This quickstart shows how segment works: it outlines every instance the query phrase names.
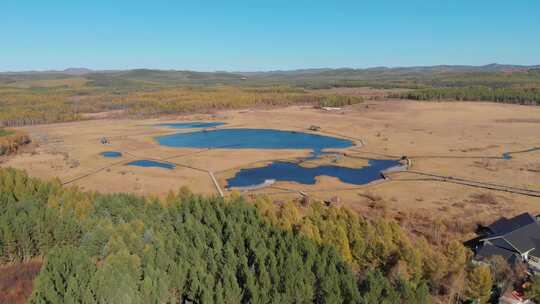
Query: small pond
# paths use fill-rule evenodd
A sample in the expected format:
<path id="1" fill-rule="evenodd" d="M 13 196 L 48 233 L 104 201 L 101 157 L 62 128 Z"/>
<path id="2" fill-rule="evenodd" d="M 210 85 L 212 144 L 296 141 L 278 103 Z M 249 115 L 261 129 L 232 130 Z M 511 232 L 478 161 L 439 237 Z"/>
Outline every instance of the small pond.
<path id="1" fill-rule="evenodd" d="M 381 172 L 391 167 L 400 165 L 399 161 L 395 160 L 369 160 L 369 165 L 364 167 L 356 168 L 328 165 L 324 165 L 312 168 L 307 168 L 295 163 L 289 162 L 277 161 L 263 167 L 243 169 L 237 172 L 235 176 L 227 180 L 228 187 L 244 187 L 263 183 L 267 180 L 273 179 L 277 181 L 286 181 L 295 182 L 303 184 L 316 184 L 316 176 L 328 176 L 337 178 L 342 182 L 357 185 L 362 185 L 382 178 Z"/>
<path id="2" fill-rule="evenodd" d="M 115 158 L 123 156 L 121 152 L 113 151 L 105 151 L 100 153 L 100 155 L 104 156 L 102 157 L 106 157 Z"/>
<path id="3" fill-rule="evenodd" d="M 161 126 L 179 129 L 202 128 L 208 128 L 215 127 L 223 125 L 225 125 L 225 123 L 221 122 L 183 122 L 181 123 L 165 123 L 159 124 L 156 126 Z"/>
<path id="4" fill-rule="evenodd" d="M 507 160 L 513 159 L 512 158 L 512 154 L 526 153 L 531 152 L 540 151 L 540 147 L 534 147 L 528 149 L 519 151 L 507 152 L 502 154 L 502 159 Z"/>
<path id="5" fill-rule="evenodd" d="M 134 166 L 145 167 L 155 167 L 169 169 L 174 169 L 176 166 L 174 164 L 149 160 L 137 160 L 135 161 L 130 162 L 126 165 Z"/>
<path id="6" fill-rule="evenodd" d="M 209 148 L 244 149 L 250 148 L 257 149 L 307 149 L 312 150 L 314 154 L 319 154 L 323 149 L 332 148 L 345 148 L 353 146 L 353 142 L 349 140 L 315 134 L 300 132 L 269 129 L 256 129 L 241 128 L 237 129 L 223 129 L 207 131 L 200 131 L 185 133 L 180 133 L 158 137 L 156 139 L 160 145 L 172 147 Z"/>

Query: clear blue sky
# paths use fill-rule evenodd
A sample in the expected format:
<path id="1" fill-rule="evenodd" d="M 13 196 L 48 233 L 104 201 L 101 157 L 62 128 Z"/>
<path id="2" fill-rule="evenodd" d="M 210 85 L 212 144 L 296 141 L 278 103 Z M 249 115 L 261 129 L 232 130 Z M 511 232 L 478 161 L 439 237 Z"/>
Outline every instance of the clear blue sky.
<path id="1" fill-rule="evenodd" d="M 540 0 L 471 0 L 335 1 L 299 0 L 237 1 L 231 0 L 213 1 L 205 0 L 195 1 L 51 0 L 0 0 L 0 71 L 60 69 L 68 67 L 86 67 L 96 69 L 158 68 L 163 69 L 216 70 L 264 70 L 333 67 L 412 66 L 416 65 L 459 64 L 479 65 L 496 62 L 514 64 L 540 64 Z"/>

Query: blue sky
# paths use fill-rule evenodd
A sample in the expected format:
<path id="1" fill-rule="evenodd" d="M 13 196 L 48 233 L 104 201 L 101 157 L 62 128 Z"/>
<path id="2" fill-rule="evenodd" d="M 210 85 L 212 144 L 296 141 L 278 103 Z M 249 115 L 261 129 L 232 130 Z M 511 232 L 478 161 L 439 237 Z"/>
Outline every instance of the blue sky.
<path id="1" fill-rule="evenodd" d="M 68 67 L 86 67 L 96 69 L 158 68 L 162 69 L 217 70 L 263 70 L 336 67 L 410 66 L 444 64 L 464 64 L 481 65 L 495 62 L 514 64 L 540 64 L 540 0 L 478 0 L 328 1 L 281 0 L 263 1 L 200 1 L 48 0 L 0 0 L 0 71 L 62 69 Z"/>

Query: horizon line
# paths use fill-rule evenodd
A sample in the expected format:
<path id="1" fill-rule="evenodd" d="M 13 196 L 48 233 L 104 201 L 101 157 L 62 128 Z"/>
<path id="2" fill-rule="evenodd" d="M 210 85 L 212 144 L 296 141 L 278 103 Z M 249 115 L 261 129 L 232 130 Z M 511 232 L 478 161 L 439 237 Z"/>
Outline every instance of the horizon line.
<path id="1" fill-rule="evenodd" d="M 109 68 L 99 69 L 84 67 L 71 67 L 52 69 L 10 70 L 0 70 L 0 73 L 4 74 L 15 73 L 19 74 L 26 73 L 57 73 L 68 72 L 71 70 L 76 70 L 87 71 L 87 73 L 100 72 L 115 72 L 139 70 L 174 71 L 178 72 L 182 71 L 187 72 L 216 73 L 222 72 L 229 73 L 261 73 L 282 72 L 286 72 L 316 70 L 359 70 L 382 69 L 430 68 L 437 67 L 473 67 L 504 66 L 520 68 L 539 68 L 540 64 L 525 64 L 497 63 L 496 62 L 479 65 L 463 64 L 446 64 L 424 65 L 415 65 L 405 66 L 407 65 L 385 66 L 351 67 L 344 66 L 342 67 L 312 67 L 284 69 L 280 68 L 274 69 L 233 70 L 202 70 L 192 69 L 170 68 L 137 67 L 125 68 Z"/>

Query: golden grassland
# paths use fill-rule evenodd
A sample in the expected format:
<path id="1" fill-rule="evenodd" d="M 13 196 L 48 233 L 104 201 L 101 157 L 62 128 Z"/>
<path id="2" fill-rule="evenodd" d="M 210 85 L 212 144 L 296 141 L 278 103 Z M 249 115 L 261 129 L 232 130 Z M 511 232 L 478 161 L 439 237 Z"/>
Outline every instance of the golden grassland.
<path id="1" fill-rule="evenodd" d="M 353 138 L 357 146 L 339 151 L 356 157 L 397 159 L 405 154 L 413 160 L 412 170 L 433 173 L 533 189 L 540 189 L 540 151 L 514 155 L 511 160 L 499 159 L 503 152 L 522 150 L 540 145 L 537 131 L 540 108 L 505 104 L 457 102 L 370 101 L 334 112 L 299 106 L 280 108 L 217 111 L 211 114 L 177 115 L 164 116 L 159 119 L 106 119 L 22 127 L 38 145 L 32 153 L 23 153 L 10 157 L 1 165 L 24 169 L 31 175 L 43 178 L 59 177 L 61 181 L 86 189 L 107 192 L 130 192 L 163 196 L 185 185 L 197 193 L 218 194 L 207 172 L 214 173 L 223 189 L 226 185 L 226 179 L 242 168 L 260 166 L 277 159 L 296 160 L 311 154 L 306 150 L 256 150 L 170 148 L 159 146 L 154 139 L 155 136 L 189 131 L 154 126 L 158 123 L 193 120 L 200 121 L 222 121 L 228 123 L 224 127 L 274 128 L 309 132 L 308 127 L 312 125 L 321 126 L 320 134 Z M 264 194 L 275 200 L 288 200 L 299 197 L 300 191 L 317 200 L 331 200 L 361 213 L 380 212 L 409 218 L 428 219 L 444 218 L 471 222 L 489 220 L 501 215 L 509 216 L 524 211 L 540 213 L 540 198 L 486 190 L 422 179 L 410 173 L 396 173 L 390 180 L 376 182 L 363 186 L 345 184 L 333 177 L 319 176 L 315 185 L 304 185 L 280 181 L 271 187 L 258 190 L 251 194 Z M 126 166 L 127 162 L 137 159 L 150 159 L 163 160 L 177 164 L 174 170 Z M 339 165 L 355 167 L 365 165 L 365 160 L 345 157 L 337 160 Z M 121 151 L 125 155 L 120 158 L 104 158 L 98 154 L 103 151 Z M 102 136 L 108 137 L 112 144 L 104 146 L 99 141 Z M 332 162 L 330 155 L 316 162 Z M 483 195 L 492 196 L 487 201 Z"/>

